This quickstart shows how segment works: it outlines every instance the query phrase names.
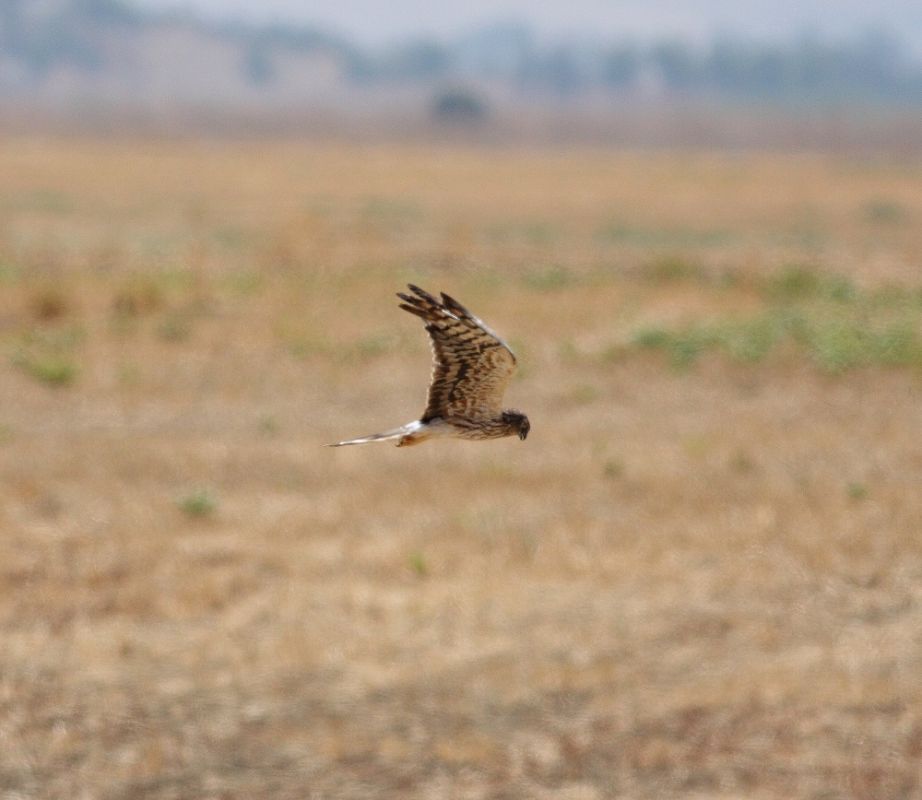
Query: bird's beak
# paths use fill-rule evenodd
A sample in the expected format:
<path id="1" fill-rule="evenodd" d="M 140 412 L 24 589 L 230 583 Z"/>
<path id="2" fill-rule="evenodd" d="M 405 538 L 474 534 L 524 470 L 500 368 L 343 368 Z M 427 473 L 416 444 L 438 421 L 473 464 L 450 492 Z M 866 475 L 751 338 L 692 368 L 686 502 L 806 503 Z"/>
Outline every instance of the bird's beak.
<path id="1" fill-rule="evenodd" d="M 521 429 L 519 432 L 519 436 L 520 440 L 524 441 L 527 437 L 528 433 L 528 429 Z"/>

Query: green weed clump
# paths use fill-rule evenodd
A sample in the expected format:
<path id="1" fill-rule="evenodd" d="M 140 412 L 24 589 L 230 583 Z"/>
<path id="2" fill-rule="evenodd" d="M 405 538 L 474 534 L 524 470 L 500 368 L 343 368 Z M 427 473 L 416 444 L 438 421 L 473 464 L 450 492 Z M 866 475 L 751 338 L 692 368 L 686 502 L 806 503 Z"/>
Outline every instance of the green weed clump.
<path id="1" fill-rule="evenodd" d="M 51 355 L 35 356 L 21 353 L 15 360 L 16 365 L 40 382 L 50 386 L 59 387 L 68 386 L 74 382 L 78 374 L 77 365 L 63 357 Z"/>
<path id="2" fill-rule="evenodd" d="M 655 283 L 670 283 L 688 281 L 702 281 L 705 277 L 704 272 L 700 264 L 683 257 L 673 255 L 658 258 L 642 266 L 642 273 L 645 279 Z"/>
<path id="3" fill-rule="evenodd" d="M 682 368 L 690 365 L 697 359 L 701 352 L 712 344 L 709 336 L 696 326 L 674 331 L 661 327 L 646 327 L 637 332 L 631 340 L 631 344 L 641 349 L 650 350 L 659 350 L 667 353 L 673 366 L 677 368 Z"/>
<path id="4" fill-rule="evenodd" d="M 16 283 L 21 279 L 22 275 L 20 268 L 0 258 L 0 285 L 11 285 Z"/>
<path id="5" fill-rule="evenodd" d="M 673 330 L 660 327 L 643 328 L 632 339 L 633 347 L 658 350 L 667 354 L 672 365 L 677 368 L 687 368 L 707 352 L 720 352 L 738 362 L 757 363 L 782 348 L 805 354 L 822 369 L 829 372 L 841 372 L 862 366 L 902 367 L 922 365 L 922 342 L 917 325 L 901 320 L 871 325 L 859 317 L 828 317 L 786 313 L 769 312 L 747 320 L 721 321 L 700 323 Z"/>
<path id="6" fill-rule="evenodd" d="M 191 316 L 187 313 L 177 312 L 173 312 L 161 319 L 156 328 L 156 332 L 159 338 L 165 341 L 175 343 L 187 341 L 192 336 L 192 323 Z"/>
<path id="7" fill-rule="evenodd" d="M 678 327 L 650 326 L 637 330 L 630 342 L 630 348 L 663 351 L 675 368 L 688 368 L 706 353 L 717 352 L 739 362 L 758 363 L 778 352 L 803 354 L 825 371 L 836 373 L 860 367 L 899 367 L 922 366 L 922 295 L 900 287 L 891 287 L 871 292 L 860 292 L 847 278 L 826 275 L 805 267 L 791 266 L 772 277 L 760 287 L 768 308 L 747 318 L 720 318 L 697 321 Z"/>
<path id="8" fill-rule="evenodd" d="M 868 202 L 864 207 L 863 216 L 869 223 L 880 225 L 892 225 L 901 224 L 907 221 L 910 215 L 905 206 L 896 201 L 884 199 L 879 199 Z"/>
<path id="9" fill-rule="evenodd" d="M 429 573 L 429 568 L 423 553 L 419 551 L 411 553 L 408 560 L 410 568 L 414 574 L 421 578 L 426 577 Z"/>
<path id="10" fill-rule="evenodd" d="M 213 515 L 217 509 L 217 502 L 215 498 L 208 490 L 201 489 L 193 492 L 181 498 L 178 502 L 179 509 L 187 516 L 191 518 L 205 518 Z"/>
<path id="11" fill-rule="evenodd" d="M 868 489 L 865 484 L 857 482 L 852 482 L 846 487 L 846 491 L 849 498 L 854 501 L 860 501 L 866 499 L 868 494 Z"/>
<path id="12" fill-rule="evenodd" d="M 652 248 L 666 248 L 677 251 L 705 247 L 714 247 L 727 244 L 735 240 L 737 234 L 727 229 L 710 229 L 691 227 L 642 227 L 616 222 L 601 226 L 596 232 L 596 237 L 599 241 L 637 247 Z"/>
<path id="13" fill-rule="evenodd" d="M 54 387 L 64 387 L 73 384 L 79 375 L 79 369 L 73 353 L 83 336 L 83 331 L 77 327 L 63 329 L 30 331 L 22 337 L 17 350 L 12 357 L 12 363 L 34 379 L 46 385 Z"/>
<path id="14" fill-rule="evenodd" d="M 535 291 L 554 291 L 564 289 L 576 284 L 576 277 L 572 271 L 560 265 L 553 265 L 546 268 L 529 271 L 524 275 L 523 280 L 526 287 Z"/>
<path id="15" fill-rule="evenodd" d="M 838 372 L 861 366 L 905 366 L 922 365 L 922 343 L 917 327 L 906 321 L 899 321 L 876 327 L 867 327 L 855 321 L 833 321 L 811 331 L 809 343 L 811 354 L 820 366 L 829 371 Z"/>
<path id="16" fill-rule="evenodd" d="M 354 343 L 348 356 L 349 361 L 353 358 L 360 360 L 371 360 L 390 352 L 395 349 L 395 341 L 393 336 L 386 334 L 374 334 L 361 338 Z"/>
<path id="17" fill-rule="evenodd" d="M 265 436 L 275 436 L 280 432 L 281 426 L 277 418 L 268 414 L 264 414 L 259 417 L 257 424 L 258 431 Z"/>
<path id="18" fill-rule="evenodd" d="M 805 265 L 790 265 L 769 279 L 763 287 L 763 293 L 767 298 L 776 302 L 793 302 L 807 300 L 826 300 L 844 303 L 856 300 L 858 293 L 852 282 L 846 277 L 838 275 L 828 275 Z"/>

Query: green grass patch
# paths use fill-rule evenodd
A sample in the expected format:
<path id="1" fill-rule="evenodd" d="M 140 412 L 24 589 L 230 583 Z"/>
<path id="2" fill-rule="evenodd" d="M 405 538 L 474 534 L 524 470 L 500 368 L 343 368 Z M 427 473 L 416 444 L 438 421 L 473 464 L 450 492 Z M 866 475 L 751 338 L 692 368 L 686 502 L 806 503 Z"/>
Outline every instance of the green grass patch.
<path id="1" fill-rule="evenodd" d="M 50 190 L 40 190 L 28 193 L 21 198 L 20 202 L 16 204 L 17 210 L 53 214 L 69 214 L 76 208 L 73 198 L 62 192 Z"/>
<path id="2" fill-rule="evenodd" d="M 522 280 L 526 287 L 535 291 L 555 291 L 567 288 L 576 284 L 578 278 L 573 271 L 560 265 L 554 265 L 541 269 L 536 269 L 525 273 Z"/>
<path id="3" fill-rule="evenodd" d="M 644 279 L 656 283 L 669 283 L 687 281 L 702 281 L 705 277 L 704 272 L 700 264 L 681 256 L 671 255 L 655 259 L 641 266 L 641 274 Z"/>
<path id="4" fill-rule="evenodd" d="M 667 354 L 672 365 L 677 368 L 688 368 L 704 353 L 719 352 L 738 362 L 759 363 L 781 348 L 805 354 L 824 371 L 841 372 L 863 366 L 897 367 L 922 366 L 922 338 L 919 331 L 919 320 L 869 320 L 857 314 L 832 315 L 770 311 L 748 319 L 701 322 L 678 328 L 650 327 L 639 330 L 630 342 L 635 348 L 660 351 Z"/>
<path id="5" fill-rule="evenodd" d="M 269 414 L 262 414 L 257 421 L 257 428 L 260 433 L 265 436 L 270 437 L 277 435 L 281 431 L 281 426 L 277 418 Z"/>
<path id="6" fill-rule="evenodd" d="M 568 402 L 574 405 L 585 405 L 590 404 L 598 400 L 602 396 L 600 390 L 595 386 L 588 384 L 579 384 L 570 389 L 565 396 Z"/>
<path id="7" fill-rule="evenodd" d="M 573 364 L 579 361 L 581 354 L 579 349 L 575 343 L 570 339 L 565 339 L 559 342 L 557 349 L 557 357 L 562 363 Z"/>
<path id="8" fill-rule="evenodd" d="M 887 309 L 908 311 L 913 310 L 922 310 L 922 289 L 912 289 L 908 287 L 897 285 L 886 285 L 869 292 L 866 297 L 865 303 L 870 309 L 877 310 Z"/>
<path id="9" fill-rule="evenodd" d="M 819 365 L 828 371 L 839 372 L 859 366 L 922 366 L 922 338 L 920 338 L 918 325 L 903 320 L 868 327 L 855 320 L 833 320 L 824 325 L 819 325 L 808 329 L 807 344 L 813 357 Z"/>
<path id="10" fill-rule="evenodd" d="M 420 578 L 426 577 L 429 573 L 429 568 L 427 562 L 423 553 L 419 551 L 415 551 L 409 555 L 408 561 L 411 571 Z"/>
<path id="11" fill-rule="evenodd" d="M 398 350 L 406 338 L 392 333 L 373 333 L 350 342 L 338 342 L 312 331 L 299 331 L 295 327 L 278 333 L 289 353 L 296 358 L 305 359 L 322 356 L 346 363 L 358 361 L 371 361 Z"/>
<path id="12" fill-rule="evenodd" d="M 368 197 L 357 210 L 355 221 L 358 226 L 385 235 L 395 235 L 400 236 L 417 227 L 424 221 L 425 215 L 420 205 L 411 200 L 405 200 L 382 197 Z"/>
<path id="13" fill-rule="evenodd" d="M 266 283 L 264 274 L 258 271 L 250 269 L 239 269 L 231 272 L 223 278 L 222 283 L 231 291 L 237 294 L 247 296 L 256 294 L 265 287 Z"/>
<path id="14" fill-rule="evenodd" d="M 695 325 L 676 330 L 671 330 L 661 327 L 649 327 L 639 330 L 631 340 L 631 344 L 639 349 L 663 351 L 668 354 L 672 366 L 679 369 L 688 367 L 694 363 L 703 352 L 716 346 L 719 342 L 717 329 L 702 325 Z"/>
<path id="15" fill-rule="evenodd" d="M 747 474 L 753 472 L 756 468 L 756 464 L 752 457 L 744 450 L 737 450 L 730 459 L 729 466 L 734 472 L 741 474 Z"/>
<path id="16" fill-rule="evenodd" d="M 842 303 L 855 301 L 858 297 L 858 290 L 848 278 L 838 275 L 827 275 L 809 266 L 795 264 L 786 267 L 767 280 L 763 287 L 763 295 L 772 301 L 788 303 L 803 300 L 829 300 Z"/>
<path id="17" fill-rule="evenodd" d="M 249 231 L 241 227 L 232 225 L 224 225 L 212 231 L 212 239 L 216 244 L 229 250 L 237 250 L 245 246 L 252 238 Z"/>
<path id="18" fill-rule="evenodd" d="M 395 350 L 397 346 L 397 337 L 389 334 L 373 334 L 355 341 L 344 355 L 349 360 L 355 359 L 362 360 L 371 360 Z"/>
<path id="19" fill-rule="evenodd" d="M 733 231 L 722 229 L 702 229 L 686 227 L 652 228 L 633 226 L 617 222 L 613 222 L 599 228 L 596 232 L 596 237 L 599 242 L 648 248 L 666 248 L 674 250 L 714 247 L 730 244 L 738 237 Z"/>
<path id="20" fill-rule="evenodd" d="M 180 498 L 177 503 L 178 508 L 187 516 L 191 518 L 204 518 L 212 516 L 217 511 L 217 501 L 213 494 L 207 490 L 200 489 Z"/>
<path id="21" fill-rule="evenodd" d="M 758 363 L 779 352 L 803 354 L 824 371 L 836 373 L 859 367 L 922 367 L 922 291 L 899 286 L 892 286 L 866 291 L 861 290 L 845 277 L 827 274 L 807 266 L 791 265 L 755 285 L 765 304 L 765 309 L 748 317 L 731 316 L 695 321 L 676 327 L 652 325 L 637 330 L 631 338 L 627 348 L 665 352 L 674 368 L 688 368 L 706 353 L 716 352 L 739 362 Z"/>
<path id="22" fill-rule="evenodd" d="M 522 236 L 527 243 L 532 245 L 543 246 L 552 244 L 560 238 L 560 231 L 553 225 L 549 223 L 540 221 L 533 221 L 523 225 L 521 229 Z"/>
<path id="23" fill-rule="evenodd" d="M 868 495 L 868 489 L 865 484 L 857 482 L 852 482 L 847 485 L 846 492 L 849 498 L 854 501 L 860 501 L 866 499 Z"/>
<path id="24" fill-rule="evenodd" d="M 872 200 L 865 204 L 862 210 L 862 216 L 866 221 L 875 225 L 885 226 L 898 225 L 907 222 L 910 215 L 905 206 L 896 201 L 881 198 Z"/>
<path id="25" fill-rule="evenodd" d="M 36 380 L 46 385 L 54 387 L 63 387 L 71 385 L 76 380 L 79 371 L 75 362 L 63 355 L 53 354 L 30 353 L 23 351 L 14 356 L 14 364 Z"/>
<path id="26" fill-rule="evenodd" d="M 38 328 L 28 332 L 22 336 L 12 357 L 13 364 L 40 383 L 54 387 L 65 387 L 74 383 L 79 376 L 79 368 L 73 352 L 84 338 L 84 331 L 78 326 L 68 326 L 61 328 Z"/>
<path id="27" fill-rule="evenodd" d="M 187 266 L 168 266 L 151 272 L 148 277 L 167 292 L 183 295 L 195 288 L 198 279 L 194 270 Z"/>
<path id="28" fill-rule="evenodd" d="M 137 364 L 129 363 L 123 363 L 119 365 L 116 373 L 119 385 L 124 388 L 134 388 L 140 385 L 142 377 L 142 373 L 140 368 Z"/>
<path id="29" fill-rule="evenodd" d="M 12 285 L 20 281 L 22 276 L 22 271 L 19 267 L 7 262 L 0 260 L 0 285 Z"/>
<path id="30" fill-rule="evenodd" d="M 531 220 L 518 222 L 506 222 L 493 225 L 486 229 L 485 235 L 489 242 L 499 245 L 505 245 L 517 243 L 533 246 L 548 246 L 553 244 L 561 238 L 561 231 L 557 226 L 550 222 L 542 220 Z"/>
<path id="31" fill-rule="evenodd" d="M 185 313 L 175 312 L 167 315 L 157 324 L 156 331 L 158 337 L 165 341 L 175 343 L 186 341 L 192 336 L 192 323 L 189 315 Z"/>
<path id="32" fill-rule="evenodd" d="M 309 335 L 296 336 L 286 337 L 285 346 L 288 352 L 294 357 L 298 359 L 306 359 L 315 356 L 328 354 L 330 350 L 330 346 L 328 342 L 320 337 Z"/>

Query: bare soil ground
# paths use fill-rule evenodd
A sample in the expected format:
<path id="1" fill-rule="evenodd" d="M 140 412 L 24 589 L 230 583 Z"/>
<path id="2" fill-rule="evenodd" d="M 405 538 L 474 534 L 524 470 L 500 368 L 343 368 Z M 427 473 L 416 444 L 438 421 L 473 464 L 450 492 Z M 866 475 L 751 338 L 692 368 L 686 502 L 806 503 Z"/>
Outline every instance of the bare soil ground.
<path id="1" fill-rule="evenodd" d="M 304 145 L 299 142 L 0 141 L 0 796 L 1 800 L 444 798 L 599 800 L 604 798 L 893 799 L 922 797 L 922 261 L 922 164 L 800 156 Z M 392 296 L 408 280 L 456 295 L 514 343 L 523 367 L 507 398 L 532 418 L 529 440 L 327 450 L 321 444 L 407 422 L 422 410 L 429 365 L 424 331 Z"/>

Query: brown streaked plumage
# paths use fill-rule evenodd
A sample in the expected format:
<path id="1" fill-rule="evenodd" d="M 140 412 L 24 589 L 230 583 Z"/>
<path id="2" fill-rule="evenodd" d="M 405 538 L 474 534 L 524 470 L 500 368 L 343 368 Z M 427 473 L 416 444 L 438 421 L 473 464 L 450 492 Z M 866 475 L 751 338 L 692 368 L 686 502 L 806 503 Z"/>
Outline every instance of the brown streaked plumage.
<path id="1" fill-rule="evenodd" d="M 426 407 L 420 419 L 393 430 L 336 443 L 330 447 L 397 439 L 397 446 L 410 446 L 434 437 L 450 437 L 468 439 L 489 439 L 517 435 L 524 441 L 530 429 L 529 419 L 519 411 L 502 408 L 502 397 L 516 366 L 516 359 L 508 345 L 483 322 L 450 296 L 441 293 L 441 301 L 415 285 L 409 284 L 410 294 L 398 293 L 401 308 L 423 319 L 430 337 L 433 351 L 433 371 Z"/>

